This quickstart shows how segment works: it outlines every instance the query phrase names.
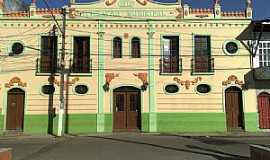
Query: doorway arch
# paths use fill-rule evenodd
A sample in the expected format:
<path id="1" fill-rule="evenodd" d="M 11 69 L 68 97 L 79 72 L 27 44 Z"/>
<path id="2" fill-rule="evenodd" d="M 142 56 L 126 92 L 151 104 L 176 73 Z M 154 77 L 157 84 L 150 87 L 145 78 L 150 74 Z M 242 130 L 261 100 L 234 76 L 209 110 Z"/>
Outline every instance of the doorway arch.
<path id="1" fill-rule="evenodd" d="M 239 88 L 235 86 L 231 86 L 225 90 L 225 105 L 226 115 L 227 129 L 229 132 L 236 131 L 243 131 L 245 130 L 244 119 L 243 105 L 242 90 Z"/>
<path id="2" fill-rule="evenodd" d="M 115 88 L 113 91 L 113 131 L 117 132 L 118 131 L 137 131 L 141 130 L 141 92 L 138 88 L 130 86 L 123 86 L 121 87 Z"/>
<path id="3" fill-rule="evenodd" d="M 24 119 L 25 97 L 25 93 L 22 89 L 18 88 L 14 88 L 8 91 L 7 102 L 7 111 L 6 126 L 6 130 L 11 131 L 15 131 L 22 132 L 23 130 Z"/>
<path id="4" fill-rule="evenodd" d="M 270 95 L 269 93 L 263 92 L 264 93 L 260 93 L 257 98 L 258 100 L 258 104 L 259 120 L 259 128 L 262 129 L 270 129 Z"/>

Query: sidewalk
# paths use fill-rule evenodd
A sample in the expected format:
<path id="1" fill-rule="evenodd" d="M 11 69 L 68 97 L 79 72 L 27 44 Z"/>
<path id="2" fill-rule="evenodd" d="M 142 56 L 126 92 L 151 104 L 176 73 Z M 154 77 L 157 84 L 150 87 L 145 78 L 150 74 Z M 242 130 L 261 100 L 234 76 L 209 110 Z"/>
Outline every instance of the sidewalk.
<path id="1" fill-rule="evenodd" d="M 231 132 L 233 133 L 225 132 L 205 133 L 156 133 L 138 132 L 116 132 L 112 133 L 102 133 L 82 134 L 65 134 L 64 136 L 60 137 L 53 135 L 49 135 L 41 134 L 43 135 L 35 134 L 20 134 L 16 135 L 14 134 L 0 134 L 0 139 L 5 139 L 14 138 L 18 139 L 31 138 L 35 138 L 33 139 L 40 138 L 56 138 L 58 139 L 68 137 L 78 137 L 97 136 L 102 136 L 121 135 L 143 135 L 162 136 L 170 136 L 189 137 L 225 137 L 223 138 L 230 137 L 269 137 L 270 139 L 270 132 Z"/>

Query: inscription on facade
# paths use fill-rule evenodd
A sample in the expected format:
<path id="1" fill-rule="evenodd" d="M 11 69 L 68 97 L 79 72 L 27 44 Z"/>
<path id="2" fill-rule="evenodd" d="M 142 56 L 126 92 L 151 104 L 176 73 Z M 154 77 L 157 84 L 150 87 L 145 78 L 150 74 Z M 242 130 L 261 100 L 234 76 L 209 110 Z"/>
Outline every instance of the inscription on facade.
<path id="1" fill-rule="evenodd" d="M 87 18 L 88 17 L 97 17 L 101 18 L 110 17 L 128 17 L 166 17 L 171 16 L 175 13 L 169 11 L 159 10 L 105 10 L 101 11 L 95 10 L 93 11 L 89 11 L 75 12 L 75 16 Z"/>

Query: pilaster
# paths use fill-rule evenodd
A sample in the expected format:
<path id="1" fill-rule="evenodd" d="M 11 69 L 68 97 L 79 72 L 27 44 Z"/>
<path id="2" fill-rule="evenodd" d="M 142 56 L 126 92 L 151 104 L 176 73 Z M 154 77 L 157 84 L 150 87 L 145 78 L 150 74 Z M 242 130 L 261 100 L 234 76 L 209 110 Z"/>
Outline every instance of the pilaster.
<path id="1" fill-rule="evenodd" d="M 156 101 L 155 82 L 155 68 L 154 49 L 154 35 L 155 31 L 152 23 L 149 22 L 148 34 L 148 67 L 149 91 L 149 114 L 149 132 L 155 132 L 157 131 L 156 112 Z"/>
<path id="2" fill-rule="evenodd" d="M 104 29 L 104 25 L 102 21 L 99 21 L 98 28 L 98 67 L 98 94 L 97 96 L 98 100 L 98 104 L 97 109 L 98 107 L 97 118 L 97 132 L 103 132 L 105 131 L 105 127 L 104 125 L 105 121 L 104 110 L 104 99 L 105 93 L 103 87 L 103 86 L 105 83 L 104 64 L 104 33 L 105 35 Z"/>

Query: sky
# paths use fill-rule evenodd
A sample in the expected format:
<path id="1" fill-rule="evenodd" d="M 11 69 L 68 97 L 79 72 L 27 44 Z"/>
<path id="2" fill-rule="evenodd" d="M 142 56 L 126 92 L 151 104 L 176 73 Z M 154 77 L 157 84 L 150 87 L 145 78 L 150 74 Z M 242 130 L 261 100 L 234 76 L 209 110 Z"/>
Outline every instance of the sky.
<path id="1" fill-rule="evenodd" d="M 253 4 L 253 19 L 256 20 L 270 19 L 270 0 L 252 0 Z M 244 10 L 246 5 L 245 0 L 221 0 L 222 10 L 225 11 L 235 11 Z M 188 4 L 194 8 L 211 8 L 214 0 L 182 0 L 185 1 L 183 2 Z M 49 3 L 50 7 L 54 7 L 54 8 L 63 6 L 63 5 L 67 4 L 68 0 L 47 0 Z M 43 1 L 44 0 L 37 0 L 37 3 L 38 7 L 46 7 L 46 6 Z M 167 3 L 171 2 L 175 2 L 177 0 L 156 0 L 154 1 L 161 2 L 167 2 Z M 75 2 L 81 2 L 85 3 L 94 1 L 96 0 L 78 0 Z M 24 0 L 27 4 L 31 2 L 31 0 Z"/>

